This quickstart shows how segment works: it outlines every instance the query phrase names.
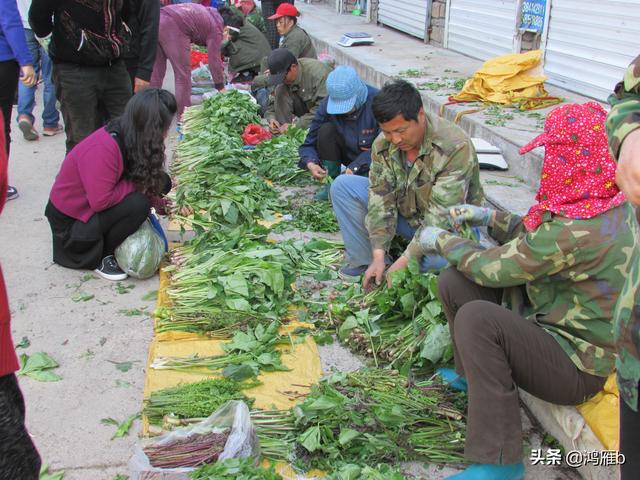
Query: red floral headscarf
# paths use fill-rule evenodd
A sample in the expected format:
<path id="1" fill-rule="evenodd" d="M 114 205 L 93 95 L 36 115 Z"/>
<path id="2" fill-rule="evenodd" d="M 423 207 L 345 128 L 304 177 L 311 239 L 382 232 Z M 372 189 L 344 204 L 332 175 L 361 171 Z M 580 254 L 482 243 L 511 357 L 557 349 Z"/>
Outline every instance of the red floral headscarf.
<path id="1" fill-rule="evenodd" d="M 531 208 L 522 221 L 528 231 L 535 230 L 541 223 L 544 212 L 548 211 L 561 216 L 576 219 L 592 218 L 625 202 L 624 194 L 619 190 L 615 182 L 616 163 L 609 153 L 605 128 L 606 111 L 596 101 L 583 104 L 568 104 L 557 107 L 550 112 L 545 122 L 544 132 L 518 151 L 523 154 L 537 147 L 545 145 L 545 154 L 539 190 L 536 196 L 538 203 Z"/>

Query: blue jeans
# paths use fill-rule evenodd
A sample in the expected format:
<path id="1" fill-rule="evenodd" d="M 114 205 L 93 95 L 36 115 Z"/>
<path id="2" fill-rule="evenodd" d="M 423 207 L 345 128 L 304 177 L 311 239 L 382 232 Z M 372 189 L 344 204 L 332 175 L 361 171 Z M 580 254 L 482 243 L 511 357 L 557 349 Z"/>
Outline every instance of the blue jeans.
<path id="1" fill-rule="evenodd" d="M 48 54 L 42 46 L 38 43 L 32 30 L 28 29 L 24 29 L 26 39 L 29 50 L 34 60 L 34 68 L 37 77 L 41 72 L 44 85 L 43 101 L 44 103 L 42 115 L 43 125 L 44 128 L 54 128 L 58 126 L 59 122 L 59 113 L 56 107 L 56 101 L 55 90 L 52 81 L 52 63 Z M 18 103 L 17 107 L 18 117 L 24 115 L 31 119 L 32 124 L 35 123 L 35 118 L 32 113 L 35 105 L 35 94 L 37 86 L 29 87 L 25 86 L 22 82 L 19 82 L 18 93 Z"/>
<path id="2" fill-rule="evenodd" d="M 333 207 L 341 232 L 345 246 L 346 260 L 349 266 L 354 267 L 369 265 L 372 260 L 372 249 L 369 238 L 369 234 L 365 225 L 365 218 L 368 211 L 368 198 L 369 178 L 353 175 L 340 175 L 333 182 L 331 186 L 330 195 Z M 426 255 L 420 260 L 421 271 L 439 270 L 447 265 L 447 260 L 438 255 Z M 397 217 L 396 234 L 410 240 L 414 237 L 415 231 L 401 214 Z"/>

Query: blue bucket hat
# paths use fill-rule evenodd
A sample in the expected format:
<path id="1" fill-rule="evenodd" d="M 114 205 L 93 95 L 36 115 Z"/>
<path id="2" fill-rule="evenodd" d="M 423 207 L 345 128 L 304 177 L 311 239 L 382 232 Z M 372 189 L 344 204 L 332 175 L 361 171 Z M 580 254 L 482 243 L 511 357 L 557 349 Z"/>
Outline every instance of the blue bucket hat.
<path id="1" fill-rule="evenodd" d="M 337 66 L 328 76 L 326 82 L 326 86 L 328 93 L 327 113 L 334 115 L 338 115 L 350 112 L 354 107 L 358 108 L 366 101 L 368 89 L 366 85 L 359 77 L 356 71 L 351 66 Z"/>

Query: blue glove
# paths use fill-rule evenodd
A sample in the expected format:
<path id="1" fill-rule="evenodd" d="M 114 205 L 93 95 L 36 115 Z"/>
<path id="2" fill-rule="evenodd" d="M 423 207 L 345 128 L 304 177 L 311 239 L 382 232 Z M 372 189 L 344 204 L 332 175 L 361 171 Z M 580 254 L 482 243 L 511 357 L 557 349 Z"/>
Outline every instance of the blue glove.
<path id="1" fill-rule="evenodd" d="M 434 251 L 436 250 L 436 242 L 440 234 L 444 233 L 447 231 L 438 227 L 429 226 L 424 228 L 420 234 L 419 241 L 420 246 L 424 249 L 425 252 Z"/>
<path id="2" fill-rule="evenodd" d="M 494 211 L 493 209 L 467 204 L 460 205 L 457 205 L 450 208 L 449 213 L 453 221 L 454 225 L 461 225 L 465 223 L 472 226 L 489 226 L 492 222 Z"/>

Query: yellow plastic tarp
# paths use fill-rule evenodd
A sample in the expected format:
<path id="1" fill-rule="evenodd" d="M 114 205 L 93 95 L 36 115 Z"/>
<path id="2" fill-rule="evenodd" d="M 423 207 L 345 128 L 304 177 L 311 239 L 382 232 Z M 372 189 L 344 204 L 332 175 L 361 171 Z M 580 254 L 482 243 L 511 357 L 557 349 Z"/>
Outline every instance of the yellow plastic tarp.
<path id="1" fill-rule="evenodd" d="M 452 96 L 451 100 L 462 102 L 469 102 L 476 101 L 508 105 L 544 98 L 548 98 L 548 94 L 544 87 L 544 81 L 548 78 L 543 74 L 540 64 L 542 56 L 542 50 L 537 50 L 518 54 L 510 54 L 490 59 L 485 62 L 464 85 L 461 91 L 457 94 Z"/>
<path id="2" fill-rule="evenodd" d="M 577 408 L 584 418 L 586 422 L 607 450 L 619 450 L 619 393 L 616 381 L 616 373 L 609 376 L 602 391 L 597 394 L 588 401 L 578 406 Z"/>
<path id="3" fill-rule="evenodd" d="M 284 345 L 278 348 L 282 353 L 282 363 L 291 370 L 279 372 L 270 372 L 259 375 L 258 380 L 263 384 L 245 391 L 246 395 L 255 399 L 254 407 L 261 409 L 288 409 L 303 399 L 309 392 L 310 386 L 319 382 L 322 372 L 317 345 L 311 336 L 306 336 L 302 342 L 299 337 L 292 337 L 292 345 Z M 189 383 L 218 376 L 219 372 L 207 372 L 193 373 L 189 371 L 157 370 L 150 367 L 156 358 L 190 356 L 196 354 L 201 357 L 224 354 L 222 346 L 228 340 L 210 339 L 205 336 L 186 332 L 167 332 L 156 335 L 149 348 L 144 391 L 144 398 L 148 398 L 153 391 L 174 386 L 183 383 Z M 158 306 L 167 306 L 168 298 L 165 292 L 169 282 L 168 274 L 160 272 L 160 287 L 158 295 Z M 311 328 L 311 325 L 296 321 L 292 321 L 281 327 L 280 334 L 288 334 L 301 327 Z M 143 418 L 143 435 L 147 436 L 149 432 L 147 419 Z"/>

